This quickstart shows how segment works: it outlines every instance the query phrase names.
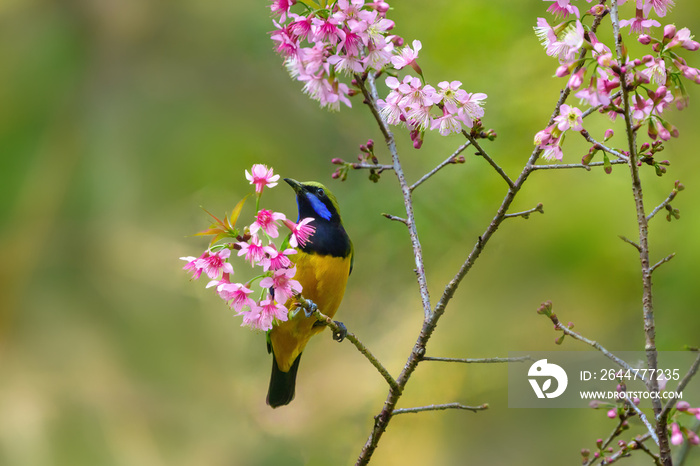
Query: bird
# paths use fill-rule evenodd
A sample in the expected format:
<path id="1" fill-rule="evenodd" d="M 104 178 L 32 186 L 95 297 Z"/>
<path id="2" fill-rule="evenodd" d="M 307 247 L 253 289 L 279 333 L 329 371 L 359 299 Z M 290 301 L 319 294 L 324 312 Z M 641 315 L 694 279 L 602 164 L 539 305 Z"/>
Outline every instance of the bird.
<path id="1" fill-rule="evenodd" d="M 297 253 L 291 256 L 297 268 L 294 277 L 302 286 L 301 298 L 313 303 L 320 312 L 332 318 L 340 306 L 353 265 L 354 254 L 353 245 L 342 223 L 336 198 L 325 186 L 317 182 L 299 182 L 289 178 L 283 179 L 295 191 L 298 210 L 298 221 L 311 216 L 315 231 L 304 244 L 297 247 Z M 273 408 L 287 405 L 294 399 L 296 380 L 301 355 L 311 337 L 321 332 L 326 325 L 307 312 L 292 313 L 287 321 L 276 323 L 267 335 L 267 347 L 272 356 L 272 369 L 266 403 Z M 299 297 L 286 301 L 286 307 L 291 310 L 299 305 Z M 334 339 L 342 341 L 343 335 L 334 335 Z M 336 321 L 346 333 L 345 326 Z"/>

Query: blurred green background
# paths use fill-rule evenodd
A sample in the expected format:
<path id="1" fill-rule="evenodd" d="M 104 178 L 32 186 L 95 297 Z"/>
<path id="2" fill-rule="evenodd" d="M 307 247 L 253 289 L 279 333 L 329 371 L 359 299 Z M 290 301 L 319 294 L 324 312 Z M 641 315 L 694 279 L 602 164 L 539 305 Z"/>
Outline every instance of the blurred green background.
<path id="1" fill-rule="evenodd" d="M 0 285 L 0 465 L 352 465 L 386 396 L 385 382 L 351 345 L 333 343 L 329 334 L 311 341 L 301 364 L 296 401 L 274 412 L 264 404 L 270 367 L 263 336 L 238 327 L 240 320 L 201 282 L 190 282 L 177 257 L 200 254 L 207 240 L 187 236 L 208 225 L 200 206 L 221 215 L 250 190 L 242 171 L 257 162 L 269 164 L 282 176 L 327 182 L 340 201 L 344 219 L 357 251 L 354 273 L 338 317 L 373 350 L 394 375 L 399 373 L 419 332 L 422 318 L 406 229 L 381 217 L 382 211 L 401 215 L 402 202 L 390 172 L 376 185 L 354 172 L 344 184 L 330 179 L 332 157 L 354 160 L 360 143 L 374 137 L 381 160 L 389 160 L 376 126 L 358 98 L 338 114 L 320 110 L 286 74 L 271 47 L 268 2 L 117 0 L 6 0 L 0 3 L 0 251 L 4 263 Z M 643 349 L 638 261 L 634 250 L 616 237 L 637 235 L 628 172 L 620 165 L 608 177 L 601 170 L 534 172 L 513 208 L 521 211 L 543 202 L 546 214 L 505 222 L 457 294 L 428 347 L 428 355 L 456 357 L 507 356 L 508 351 L 588 349 L 569 340 L 559 348 L 549 322 L 534 313 L 541 301 L 553 299 L 558 316 L 614 351 Z M 539 1 L 403 1 L 393 3 L 397 35 L 423 41 L 420 62 L 429 83 L 459 79 L 468 91 L 488 93 L 485 123 L 500 135 L 486 147 L 511 176 L 517 176 L 531 150 L 533 134 L 544 127 L 564 80 L 550 79 L 557 63 L 543 53 L 531 29 L 547 5 Z M 507 367 L 425 363 L 415 372 L 400 407 L 457 401 L 467 404 L 491 403 L 490 411 L 426 413 L 395 418 L 375 454 L 375 464 L 578 464 L 579 452 L 614 427 L 602 410 L 517 410 L 507 408 Z M 668 143 L 669 174 L 661 178 L 644 169 L 645 199 L 650 207 L 664 200 L 678 178 L 688 187 L 672 205 L 681 209 L 681 222 L 654 221 L 650 232 L 654 260 L 676 251 L 677 257 L 654 276 L 659 349 L 672 350 L 699 343 L 697 265 L 700 261 L 698 191 L 699 91 L 691 86 L 691 108 L 670 115 L 683 137 Z M 505 186 L 484 161 L 468 155 L 467 164 L 449 167 L 415 192 L 415 207 L 434 301 L 495 213 Z M 452 152 L 462 139 L 429 134 L 421 151 L 413 150 L 404 131 L 396 131 L 408 178 L 413 181 Z M 679 0 L 667 20 L 700 31 L 700 3 Z M 294 217 L 296 204 L 285 186 L 267 193 L 265 203 Z M 576 163 L 588 148 L 572 135 L 566 143 L 565 160 Z M 600 136 L 607 122 L 591 119 L 590 132 Z M 687 393 L 699 403 L 698 379 Z M 699 55 L 685 54 L 692 65 L 700 65 Z M 648 464 L 639 455 L 626 464 Z"/>

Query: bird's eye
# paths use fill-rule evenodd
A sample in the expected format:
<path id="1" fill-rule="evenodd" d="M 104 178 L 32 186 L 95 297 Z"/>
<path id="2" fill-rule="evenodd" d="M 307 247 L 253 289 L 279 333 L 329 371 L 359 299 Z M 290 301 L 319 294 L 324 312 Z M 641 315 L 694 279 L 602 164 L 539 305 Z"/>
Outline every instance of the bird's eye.
<path id="1" fill-rule="evenodd" d="M 322 188 L 318 188 L 317 193 L 317 194 L 319 197 L 323 197 L 325 194 L 324 190 Z"/>

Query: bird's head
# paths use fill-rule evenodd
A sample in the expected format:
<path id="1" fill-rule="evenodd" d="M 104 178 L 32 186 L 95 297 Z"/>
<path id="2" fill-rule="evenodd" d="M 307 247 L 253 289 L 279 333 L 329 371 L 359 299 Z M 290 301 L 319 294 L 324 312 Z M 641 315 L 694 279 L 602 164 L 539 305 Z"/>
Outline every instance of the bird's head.
<path id="1" fill-rule="evenodd" d="M 300 182 L 286 177 L 284 181 L 288 183 L 296 193 L 299 215 L 299 220 L 307 217 L 311 217 L 318 221 L 327 221 L 330 223 L 340 224 L 341 220 L 337 201 L 334 195 L 321 184 L 317 182 Z"/>

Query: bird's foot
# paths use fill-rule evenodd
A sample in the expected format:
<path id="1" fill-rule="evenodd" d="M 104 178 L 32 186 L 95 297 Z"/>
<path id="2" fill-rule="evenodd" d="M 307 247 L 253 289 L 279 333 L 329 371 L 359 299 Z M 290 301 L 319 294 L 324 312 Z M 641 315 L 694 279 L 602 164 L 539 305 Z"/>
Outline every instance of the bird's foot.
<path id="1" fill-rule="evenodd" d="M 348 333 L 348 331 L 346 327 L 342 322 L 338 321 L 334 321 L 334 323 L 338 326 L 338 330 L 337 332 L 333 332 L 333 340 L 340 342 L 342 342 L 346 337 Z"/>
<path id="2" fill-rule="evenodd" d="M 305 316 L 308 318 L 312 316 L 318 309 L 317 305 L 312 301 L 308 299 L 305 299 L 303 304 L 303 308 L 305 313 Z"/>

